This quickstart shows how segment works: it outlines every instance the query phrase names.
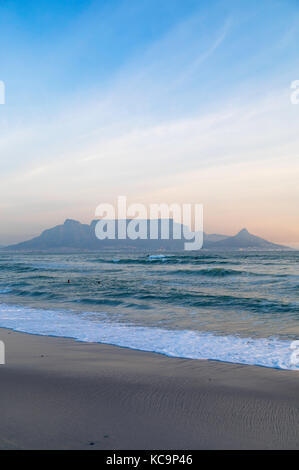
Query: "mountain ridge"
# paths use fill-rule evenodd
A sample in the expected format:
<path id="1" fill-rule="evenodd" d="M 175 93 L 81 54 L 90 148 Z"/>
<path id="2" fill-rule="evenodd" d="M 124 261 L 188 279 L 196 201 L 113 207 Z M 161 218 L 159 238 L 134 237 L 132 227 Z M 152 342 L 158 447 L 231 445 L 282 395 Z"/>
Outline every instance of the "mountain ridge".
<path id="1" fill-rule="evenodd" d="M 156 240 L 132 240 L 128 239 L 122 240 L 99 240 L 95 234 L 95 226 L 98 220 L 92 220 L 90 224 L 85 224 L 73 219 L 66 219 L 64 223 L 45 230 L 38 236 L 26 241 L 4 247 L 3 250 L 18 251 L 38 251 L 71 250 L 96 251 L 106 249 L 141 249 L 164 250 L 182 250 L 186 240 L 181 240 L 171 239 L 167 240 L 160 238 Z M 229 236 L 221 234 L 211 234 L 203 233 L 203 248 L 217 250 L 234 249 L 286 250 L 293 249 L 286 246 L 273 243 L 255 235 L 250 234 L 245 227 L 233 236 Z M 170 236 L 172 234 L 173 227 L 170 231 Z M 129 223 L 130 219 L 125 222 Z M 145 222 L 149 223 L 149 219 Z"/>

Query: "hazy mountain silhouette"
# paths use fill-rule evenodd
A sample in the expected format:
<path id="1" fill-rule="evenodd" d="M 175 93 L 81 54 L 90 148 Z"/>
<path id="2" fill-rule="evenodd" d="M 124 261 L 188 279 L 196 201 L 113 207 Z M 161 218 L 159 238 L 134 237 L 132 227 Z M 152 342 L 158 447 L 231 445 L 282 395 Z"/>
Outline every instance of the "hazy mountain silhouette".
<path id="1" fill-rule="evenodd" d="M 84 250 L 119 249 L 129 249 L 174 250 L 180 250 L 184 248 L 184 240 L 172 240 L 173 227 L 170 223 L 170 240 L 164 240 L 160 238 L 156 240 L 133 240 L 129 239 L 121 240 L 117 240 L 117 229 L 116 232 L 116 239 L 112 240 L 108 239 L 100 240 L 95 236 L 95 227 L 98 221 L 96 220 L 92 221 L 90 225 L 82 224 L 76 220 L 66 219 L 63 225 L 59 225 L 53 228 L 45 230 L 41 235 L 30 240 L 26 241 L 6 247 L 6 249 L 13 250 L 26 250 L 30 251 L 45 250 Z M 161 230 L 161 221 L 158 221 L 159 229 L 159 233 Z M 127 225 L 131 220 L 126 220 Z"/>
<path id="2" fill-rule="evenodd" d="M 243 228 L 239 233 L 234 236 L 228 237 L 219 241 L 215 242 L 215 246 L 218 249 L 259 249 L 263 250 L 280 249 L 286 249 L 287 247 L 270 242 L 260 237 L 250 234 L 246 228 Z"/>
<path id="3" fill-rule="evenodd" d="M 185 240 L 176 240 L 172 238 L 173 230 L 173 225 L 170 223 L 170 240 L 161 239 L 161 220 L 158 221 L 159 231 L 159 239 L 155 240 L 132 240 L 128 239 L 122 240 L 117 239 L 113 240 L 108 239 L 100 240 L 95 236 L 95 230 L 96 220 L 92 221 L 90 225 L 81 223 L 75 220 L 67 219 L 63 224 L 43 231 L 42 234 L 30 240 L 5 247 L 6 250 L 40 251 L 67 250 L 84 250 L 88 251 L 110 249 L 131 249 L 154 250 L 165 250 L 174 251 L 183 249 Z M 237 235 L 228 237 L 220 234 L 203 234 L 204 243 L 203 248 L 208 249 L 220 250 L 231 249 L 257 249 L 264 250 L 289 249 L 287 247 L 269 242 L 257 236 L 250 234 L 246 229 L 242 229 Z M 146 220 L 149 232 L 149 221 Z M 131 221 L 127 220 L 127 224 Z"/>
<path id="4" fill-rule="evenodd" d="M 204 240 L 210 242 L 217 242 L 225 239 L 229 237 L 227 235 L 217 234 L 208 234 L 204 233 Z"/>

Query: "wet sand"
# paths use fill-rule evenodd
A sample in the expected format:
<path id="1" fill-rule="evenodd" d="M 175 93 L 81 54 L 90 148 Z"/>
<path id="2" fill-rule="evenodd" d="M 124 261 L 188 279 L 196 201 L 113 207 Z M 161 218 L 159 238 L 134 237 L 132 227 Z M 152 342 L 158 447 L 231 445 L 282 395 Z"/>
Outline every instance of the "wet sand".
<path id="1" fill-rule="evenodd" d="M 299 449 L 299 372 L 277 370 L 266 368 L 207 361 L 177 359 L 154 354 L 98 344 L 77 342 L 67 339 L 36 336 L 0 329 L 0 339 L 6 343 L 6 364 L 0 366 L 0 449 Z"/>

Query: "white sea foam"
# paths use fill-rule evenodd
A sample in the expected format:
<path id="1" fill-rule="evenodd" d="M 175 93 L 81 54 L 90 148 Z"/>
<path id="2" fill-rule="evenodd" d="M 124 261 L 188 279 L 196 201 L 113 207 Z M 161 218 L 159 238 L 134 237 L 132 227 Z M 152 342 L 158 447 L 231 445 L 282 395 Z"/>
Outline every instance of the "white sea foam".
<path id="1" fill-rule="evenodd" d="M 140 327 L 131 326 L 118 323 L 111 323 L 101 317 L 96 322 L 93 315 L 76 313 L 65 311 L 53 311 L 0 304 L 0 327 L 5 327 L 21 332 L 43 335 L 73 338 L 80 341 L 105 343 L 140 350 L 160 353 L 168 356 L 195 359 L 208 359 L 234 363 L 257 365 L 273 368 L 299 370 L 299 365 L 291 364 L 291 341 L 282 340 L 275 338 L 243 338 L 231 335 L 227 336 L 220 336 L 207 332 L 197 332 L 189 330 L 168 330 L 160 328 Z"/>
<path id="2" fill-rule="evenodd" d="M 149 260 L 164 260 L 162 261 L 166 260 L 166 256 L 162 254 L 158 254 L 160 255 L 150 255 L 148 256 Z"/>

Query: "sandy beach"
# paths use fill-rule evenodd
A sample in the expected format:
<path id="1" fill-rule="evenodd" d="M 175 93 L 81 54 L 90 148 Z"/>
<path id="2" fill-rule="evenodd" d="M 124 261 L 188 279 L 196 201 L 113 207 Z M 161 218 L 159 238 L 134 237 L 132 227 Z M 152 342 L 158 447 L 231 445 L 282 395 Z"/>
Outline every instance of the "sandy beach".
<path id="1" fill-rule="evenodd" d="M 6 364 L 0 366 L 0 449 L 9 449 L 299 449 L 299 373 L 295 372 L 209 361 L 179 359 L 100 344 L 77 342 L 67 339 L 37 336 L 1 329 L 0 336 L 6 347 Z"/>

